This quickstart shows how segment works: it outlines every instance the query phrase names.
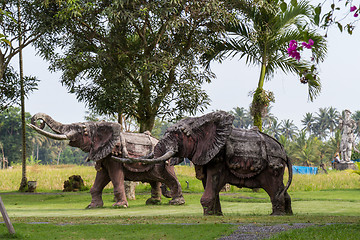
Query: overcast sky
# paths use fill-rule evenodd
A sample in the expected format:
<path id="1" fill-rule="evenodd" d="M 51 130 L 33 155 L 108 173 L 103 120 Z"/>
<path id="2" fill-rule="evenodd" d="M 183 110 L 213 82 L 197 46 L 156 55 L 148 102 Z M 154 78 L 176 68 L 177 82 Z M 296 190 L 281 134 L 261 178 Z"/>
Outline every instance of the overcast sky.
<path id="1" fill-rule="evenodd" d="M 359 98 L 360 82 L 359 70 L 360 66 L 360 49 L 359 45 L 360 39 L 360 29 L 356 29 L 352 37 L 346 33 L 341 33 L 336 29 L 331 29 L 328 38 L 328 56 L 320 66 L 320 74 L 322 85 L 321 95 L 312 102 L 308 101 L 307 85 L 301 84 L 298 77 L 294 75 L 276 74 L 272 80 L 265 83 L 264 89 L 274 92 L 276 102 L 272 106 L 272 112 L 279 120 L 290 119 L 300 128 L 301 120 L 306 112 L 317 112 L 320 107 L 334 107 L 339 111 L 346 109 L 353 111 L 360 110 Z M 24 51 L 24 74 L 36 76 L 41 80 L 38 90 L 31 94 L 26 102 L 26 111 L 32 114 L 43 112 L 52 116 L 55 120 L 67 123 L 84 121 L 86 108 L 84 103 L 79 103 L 74 94 L 68 93 L 66 88 L 61 85 L 60 80 L 61 73 L 49 73 L 48 64 L 35 54 L 34 50 L 29 47 Z M 204 86 L 212 101 L 205 113 L 215 110 L 223 110 L 228 111 L 238 106 L 248 108 L 252 99 L 248 92 L 255 90 L 259 76 L 259 66 L 249 66 L 235 58 L 221 64 L 213 63 L 211 67 L 217 77 L 211 83 Z"/>

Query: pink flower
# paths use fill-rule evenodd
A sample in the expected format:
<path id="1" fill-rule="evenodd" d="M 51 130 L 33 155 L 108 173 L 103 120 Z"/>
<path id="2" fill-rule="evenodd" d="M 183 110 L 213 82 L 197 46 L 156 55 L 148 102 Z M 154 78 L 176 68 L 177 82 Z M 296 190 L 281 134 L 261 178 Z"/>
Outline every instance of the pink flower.
<path id="1" fill-rule="evenodd" d="M 359 15 L 360 14 L 356 13 L 355 12 L 354 17 L 358 17 Z"/>
<path id="2" fill-rule="evenodd" d="M 289 47 L 288 47 L 287 51 L 290 57 L 294 58 L 299 61 L 300 59 L 300 54 L 297 50 L 297 41 L 293 40 L 292 39 L 289 43 Z"/>
<path id="3" fill-rule="evenodd" d="M 308 49 L 311 49 L 314 43 L 315 42 L 311 39 L 309 39 L 308 43 L 304 42 L 303 41 L 302 46 Z"/>
<path id="4" fill-rule="evenodd" d="M 357 7 L 356 6 L 352 6 L 350 9 L 350 12 L 352 12 L 356 11 Z"/>

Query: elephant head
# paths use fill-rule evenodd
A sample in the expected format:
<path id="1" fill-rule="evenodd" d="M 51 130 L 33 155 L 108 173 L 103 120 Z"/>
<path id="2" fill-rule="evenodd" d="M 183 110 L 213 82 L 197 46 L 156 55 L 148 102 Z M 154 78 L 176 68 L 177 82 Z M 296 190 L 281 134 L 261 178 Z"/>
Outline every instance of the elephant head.
<path id="1" fill-rule="evenodd" d="M 204 165 L 206 164 L 217 155 L 224 146 L 232 130 L 232 125 L 234 118 L 232 115 L 223 111 L 217 111 L 199 117 L 187 118 L 180 121 L 167 129 L 167 130 L 162 138 L 155 147 L 154 152 L 154 159 L 129 159 L 135 162 L 142 162 L 153 163 L 163 161 L 168 159 L 171 157 L 180 157 L 189 158 L 195 165 Z M 125 161 L 129 160 L 123 159 Z"/>
<path id="2" fill-rule="evenodd" d="M 121 137 L 121 127 L 118 123 L 104 122 L 91 122 L 67 124 L 60 123 L 52 119 L 49 115 L 42 113 L 37 113 L 32 117 L 30 127 L 45 136 L 57 140 L 69 140 L 69 146 L 77 147 L 85 152 L 89 152 L 88 160 L 98 161 L 109 155 Z M 44 130 L 45 124 L 56 133 L 51 133 Z M 37 121 L 42 121 L 39 127 Z"/>

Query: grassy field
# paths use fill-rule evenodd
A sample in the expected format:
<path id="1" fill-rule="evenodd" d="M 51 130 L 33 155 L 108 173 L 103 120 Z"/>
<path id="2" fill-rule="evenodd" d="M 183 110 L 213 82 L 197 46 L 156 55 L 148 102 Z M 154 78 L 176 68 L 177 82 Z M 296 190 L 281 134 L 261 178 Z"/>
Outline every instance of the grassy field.
<path id="1" fill-rule="evenodd" d="M 96 174 L 94 167 L 88 166 L 66 165 L 56 165 L 50 166 L 34 165 L 27 168 L 27 177 L 29 181 L 37 181 L 37 192 L 56 192 L 62 190 L 64 181 L 68 179 L 71 175 L 81 175 L 85 184 L 89 189 L 92 185 Z M 294 174 L 292 185 L 291 184 L 289 191 L 314 191 L 323 190 L 346 189 L 360 189 L 360 176 L 349 171 L 330 171 L 329 174 L 305 175 Z M 193 168 L 188 166 L 176 166 L 176 172 L 184 192 L 202 192 L 203 188 L 201 182 L 195 178 L 195 172 Z M 0 192 L 16 191 L 19 187 L 21 178 L 21 166 L 16 166 L 12 169 L 4 170 L 0 170 L 0 176 L 2 180 L 0 182 Z M 137 188 L 138 192 L 151 190 L 149 184 L 140 184 Z M 236 187 L 232 186 L 230 192 L 252 191 L 245 189 L 239 189 Z M 105 189 L 112 189 L 112 185 L 111 182 Z M 189 182 L 189 189 L 187 189 L 186 180 Z M 284 181 L 287 182 L 287 174 L 286 172 Z"/>
<path id="2" fill-rule="evenodd" d="M 268 196 L 264 191 L 254 192 L 250 190 L 231 187 L 230 191 L 221 193 L 221 201 L 224 217 L 203 217 L 200 201 L 203 189 L 200 181 L 195 179 L 193 169 L 185 166 L 177 166 L 176 171 L 185 193 L 186 204 L 182 206 L 169 206 L 165 197 L 161 205 L 151 206 L 146 206 L 145 202 L 149 195 L 150 187 L 146 184 L 140 184 L 137 188 L 137 200 L 129 200 L 129 209 L 119 209 L 111 207 L 113 203 L 112 187 L 109 183 L 104 194 L 104 208 L 85 210 L 91 199 L 88 191 L 76 193 L 61 193 L 63 183 L 68 177 L 74 174 L 80 174 L 89 188 L 95 178 L 95 170 L 91 167 L 67 166 L 29 166 L 28 171 L 28 179 L 38 181 L 37 193 L 33 194 L 16 192 L 20 181 L 21 169 L 16 167 L 10 170 L 0 170 L 0 194 L 16 230 L 15 239 L 195 239 L 215 239 L 229 234 L 236 229 L 238 224 L 250 223 L 254 224 L 301 223 L 313 223 L 318 225 L 306 229 L 294 230 L 274 236 L 273 239 L 360 239 L 351 237 L 360 230 L 360 176 L 344 171 L 333 171 L 328 174 L 310 175 L 294 175 L 294 180 L 290 191 L 294 216 L 269 216 L 271 209 L 271 204 Z M 7 239 L 15 237 L 8 234 L 4 223 L 0 223 L 0 239 Z M 187 190 L 186 181 L 190 182 Z"/>

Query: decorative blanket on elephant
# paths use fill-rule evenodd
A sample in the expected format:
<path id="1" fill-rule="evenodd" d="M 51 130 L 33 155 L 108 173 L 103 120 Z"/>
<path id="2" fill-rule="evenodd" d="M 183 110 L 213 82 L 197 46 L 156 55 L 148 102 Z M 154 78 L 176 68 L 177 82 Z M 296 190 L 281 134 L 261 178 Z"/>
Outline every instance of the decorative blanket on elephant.
<path id="1" fill-rule="evenodd" d="M 266 145 L 264 137 L 259 131 L 255 130 L 250 130 L 240 129 L 234 128 L 226 144 L 226 162 L 229 167 L 231 172 L 236 176 L 240 178 L 249 178 L 254 176 L 262 171 L 266 167 L 267 163 L 267 158 Z"/>
<path id="2" fill-rule="evenodd" d="M 147 155 L 151 153 L 154 149 L 155 146 L 158 141 L 157 139 L 153 137 L 149 134 L 143 133 L 133 133 L 125 132 L 121 134 L 123 135 L 122 136 L 125 140 L 125 144 L 127 153 L 129 157 L 133 157 L 135 158 Z M 124 164 L 125 168 L 133 172 L 142 172 L 149 171 L 155 165 L 151 164 L 134 163 L 130 164 Z M 121 150 L 124 151 L 124 149 Z"/>

